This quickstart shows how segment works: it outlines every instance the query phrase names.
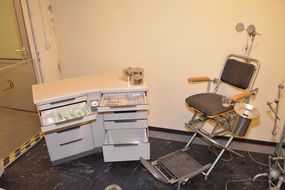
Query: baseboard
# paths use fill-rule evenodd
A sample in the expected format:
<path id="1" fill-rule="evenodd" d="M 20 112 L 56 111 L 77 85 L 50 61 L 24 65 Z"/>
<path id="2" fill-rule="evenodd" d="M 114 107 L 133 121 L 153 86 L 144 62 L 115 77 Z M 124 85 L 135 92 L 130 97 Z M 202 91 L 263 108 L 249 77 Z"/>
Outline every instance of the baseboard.
<path id="1" fill-rule="evenodd" d="M 187 135 L 192 134 L 195 132 L 187 131 L 182 131 L 174 129 L 164 128 L 152 126 L 149 126 L 149 129 L 153 131 L 157 131 L 169 133 L 176 134 Z M 263 141 L 248 139 L 242 138 L 236 137 L 238 138 L 234 138 L 234 141 L 246 143 L 256 144 L 270 146 L 274 147 L 278 144 L 274 142 L 271 142 Z M 225 136 L 218 136 L 214 138 L 218 139 L 225 140 L 229 138 Z"/>

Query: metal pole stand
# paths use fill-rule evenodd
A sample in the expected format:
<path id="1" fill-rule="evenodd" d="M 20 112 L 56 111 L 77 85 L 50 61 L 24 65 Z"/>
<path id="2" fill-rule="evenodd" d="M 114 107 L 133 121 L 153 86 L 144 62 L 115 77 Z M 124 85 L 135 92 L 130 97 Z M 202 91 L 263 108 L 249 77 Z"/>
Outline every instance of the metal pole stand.
<path id="1" fill-rule="evenodd" d="M 261 173 L 254 176 L 253 181 L 255 182 L 258 178 L 262 177 L 266 177 L 268 178 L 269 188 L 271 190 L 280 190 L 280 189 L 282 185 L 285 181 L 285 159 L 284 154 L 282 149 L 284 141 L 285 135 L 285 122 L 284 124 L 281 136 L 279 141 L 275 148 L 274 153 L 274 154 L 269 156 L 269 172 Z M 279 98 L 280 100 L 281 90 L 285 87 L 283 86 L 284 80 L 282 83 L 278 85 L 278 98 L 276 99 L 272 102 L 267 102 L 267 104 L 275 116 L 273 129 L 272 131 L 272 135 L 276 135 L 277 120 L 281 120 L 278 116 Z M 274 103 L 276 104 L 275 109 L 273 109 L 272 104 Z"/>
<path id="2" fill-rule="evenodd" d="M 258 178 L 263 177 L 268 177 L 269 189 L 272 190 L 280 190 L 281 185 L 284 183 L 285 173 L 285 159 L 284 154 L 282 150 L 282 146 L 284 141 L 285 135 L 285 125 L 284 123 L 282 134 L 279 142 L 276 146 L 274 154 L 269 156 L 269 172 L 267 173 L 261 173 L 254 176 L 253 181 L 255 182 Z"/>

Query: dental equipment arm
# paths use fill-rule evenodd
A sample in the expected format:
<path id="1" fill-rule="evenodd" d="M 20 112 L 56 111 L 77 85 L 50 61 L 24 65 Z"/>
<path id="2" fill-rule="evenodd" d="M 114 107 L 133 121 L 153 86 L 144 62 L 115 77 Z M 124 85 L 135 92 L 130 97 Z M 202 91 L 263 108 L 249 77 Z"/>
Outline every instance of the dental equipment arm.
<path id="1" fill-rule="evenodd" d="M 276 135 L 277 120 L 281 120 L 280 119 L 278 115 L 279 103 L 281 94 L 281 90 L 284 88 L 284 84 L 283 84 L 285 81 L 284 79 L 278 86 L 278 97 L 276 99 L 275 98 L 273 102 L 267 102 L 267 104 L 274 115 L 275 116 L 274 119 L 274 124 L 272 132 L 272 135 Z M 273 109 L 272 104 L 274 103 L 276 104 L 275 109 Z"/>

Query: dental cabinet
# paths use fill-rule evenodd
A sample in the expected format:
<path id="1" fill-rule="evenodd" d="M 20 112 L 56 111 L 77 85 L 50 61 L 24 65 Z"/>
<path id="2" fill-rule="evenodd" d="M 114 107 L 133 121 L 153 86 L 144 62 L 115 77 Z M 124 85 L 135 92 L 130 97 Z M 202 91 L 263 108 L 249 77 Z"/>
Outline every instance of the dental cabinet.
<path id="1" fill-rule="evenodd" d="M 150 147 L 148 137 L 148 122 L 147 122 L 149 106 L 147 100 L 147 94 L 148 88 L 145 84 L 137 86 L 131 86 L 118 75 L 95 75 L 91 76 L 85 76 L 66 79 L 40 84 L 32 85 L 34 103 L 36 104 L 41 123 L 41 130 L 45 135 L 45 139 L 49 155 L 52 165 L 56 165 L 71 160 L 99 152 L 103 151 L 104 161 L 108 162 L 137 160 L 141 157 L 149 160 L 150 154 Z"/>

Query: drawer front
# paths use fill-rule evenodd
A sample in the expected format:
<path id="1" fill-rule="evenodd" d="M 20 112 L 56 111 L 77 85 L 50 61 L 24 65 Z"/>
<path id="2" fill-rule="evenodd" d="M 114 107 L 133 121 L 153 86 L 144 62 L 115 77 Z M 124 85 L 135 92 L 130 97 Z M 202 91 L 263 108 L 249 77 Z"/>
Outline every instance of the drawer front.
<path id="1" fill-rule="evenodd" d="M 100 102 L 100 106 L 98 108 L 98 112 L 105 112 L 120 111 L 139 110 L 145 110 L 149 109 L 149 106 L 147 102 L 146 94 L 144 91 L 140 91 L 136 92 L 137 91 L 134 91 L 130 92 L 110 93 L 105 93 L 103 94 Z"/>
<path id="2" fill-rule="evenodd" d="M 45 134 L 45 139 L 49 147 L 50 146 L 58 146 L 58 145 L 67 143 L 87 136 L 90 136 L 91 130 L 91 125 L 89 124 L 85 125 L 84 125 L 73 128 L 67 129 L 63 131 L 56 132 L 46 135 Z"/>
<path id="3" fill-rule="evenodd" d="M 138 120 L 133 119 L 130 119 L 126 120 L 122 120 L 108 121 L 104 121 L 104 125 L 105 129 L 120 129 L 137 128 L 147 128 L 148 126 L 147 120 L 146 119 Z"/>
<path id="4" fill-rule="evenodd" d="M 127 145 L 117 145 L 119 146 L 113 145 L 104 145 L 103 147 L 103 151 L 104 161 L 107 162 L 126 161 L 139 160 L 141 156 L 142 157 L 146 159 L 150 159 L 150 144 L 148 143 L 143 143 L 145 144 Z"/>
<path id="5" fill-rule="evenodd" d="M 45 138 L 49 154 L 51 161 L 53 161 L 84 152 L 90 150 L 94 149 L 93 137 L 92 136 L 91 126 L 89 125 L 85 125 L 78 128 L 72 129 L 58 133 L 54 133 L 46 135 Z"/>
<path id="6" fill-rule="evenodd" d="M 148 115 L 148 112 L 146 111 L 136 111 L 132 112 L 109 112 L 103 113 L 103 116 L 105 121 L 112 120 L 119 120 L 136 119 L 147 119 Z"/>
<path id="7" fill-rule="evenodd" d="M 94 149 L 94 147 L 92 137 L 85 137 L 81 139 L 78 139 L 78 141 L 74 141 L 73 143 L 67 144 L 60 146 L 61 145 L 57 146 L 49 147 L 48 145 L 48 150 L 49 156 L 51 161 L 54 161 L 71 156 L 78 154 Z"/>
<path id="8" fill-rule="evenodd" d="M 121 111 L 129 111 L 134 110 L 132 111 L 139 110 L 147 110 L 149 109 L 149 105 L 148 104 L 144 104 L 142 105 L 138 105 L 122 106 L 112 106 L 108 107 L 102 106 L 98 107 L 98 112 L 106 112 Z"/>
<path id="9" fill-rule="evenodd" d="M 137 128 L 133 129 L 129 129 L 111 130 L 107 130 L 105 138 L 105 142 L 104 145 L 126 145 L 142 144 L 147 143 L 149 142 L 148 137 L 148 133 L 146 128 Z"/>
<path id="10" fill-rule="evenodd" d="M 82 123 L 86 123 L 90 122 L 89 123 L 95 120 L 96 120 L 96 116 L 95 114 L 91 114 L 91 115 L 86 116 L 82 118 L 80 118 L 67 122 L 56 124 L 49 125 L 47 126 L 43 126 L 41 127 L 41 131 L 45 133 L 52 132 L 58 130 L 60 130 L 62 128 L 66 128 L 73 125 L 80 125 Z"/>
<path id="11" fill-rule="evenodd" d="M 62 99 L 61 101 L 61 99 L 55 100 L 52 102 L 47 103 L 45 104 L 39 105 L 37 106 L 38 110 L 44 110 L 53 108 L 66 105 L 72 104 L 85 101 L 87 100 L 87 97 L 86 96 L 82 96 L 80 97 L 75 97 L 66 99 Z"/>
<path id="12" fill-rule="evenodd" d="M 92 114 L 92 113 L 89 107 L 86 102 L 78 102 L 80 103 L 76 103 L 50 109 L 39 111 L 40 115 L 41 122 L 43 126 L 48 126 L 48 125 L 64 123 L 75 120 L 77 120 L 84 117 Z"/>

